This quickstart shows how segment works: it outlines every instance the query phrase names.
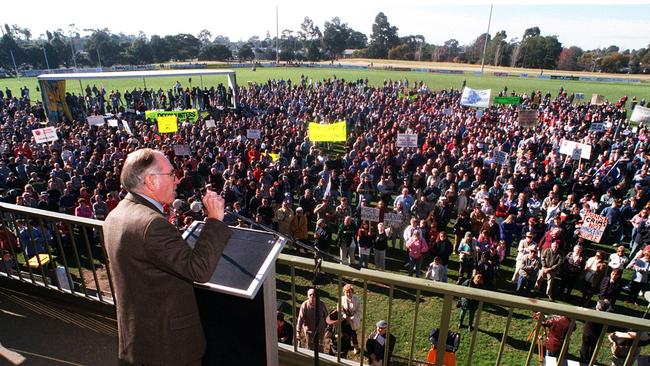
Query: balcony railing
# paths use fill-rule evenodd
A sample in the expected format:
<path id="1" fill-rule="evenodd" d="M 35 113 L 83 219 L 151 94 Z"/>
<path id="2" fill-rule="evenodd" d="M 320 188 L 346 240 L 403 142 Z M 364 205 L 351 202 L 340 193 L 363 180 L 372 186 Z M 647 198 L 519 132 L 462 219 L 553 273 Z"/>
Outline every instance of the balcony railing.
<path id="1" fill-rule="evenodd" d="M 530 322 L 530 339 L 516 339 L 515 332 L 521 335 L 522 316 L 530 316 L 533 312 L 566 316 L 572 320 L 558 359 L 558 364 L 567 358 L 570 344 L 581 339 L 573 329 L 577 321 L 588 321 L 604 325 L 589 364 L 595 364 L 607 333 L 617 329 L 650 332 L 650 321 L 637 317 L 598 311 L 559 303 L 555 303 L 490 291 L 414 278 L 397 274 L 366 269 L 357 270 L 345 265 L 323 262 L 321 272 L 330 284 L 319 286 L 322 296 L 333 308 L 340 300 L 344 283 L 355 283 L 362 300 L 363 322 L 358 334 L 361 348 L 379 318 L 387 320 L 389 325 L 388 332 L 401 334 L 391 363 L 402 365 L 424 365 L 426 358 L 426 335 L 433 326 L 440 329 L 436 347 L 438 365 L 442 365 L 448 331 L 453 329 L 451 323 L 455 313 L 454 300 L 461 297 L 478 301 L 474 326 L 457 355 L 458 365 L 486 364 L 484 354 L 491 354 L 489 364 L 512 364 L 503 360 L 506 349 L 519 341 L 514 358 L 517 364 L 529 364 L 537 355 L 535 341 L 543 330 L 541 319 Z M 107 304 L 113 304 L 114 293 L 102 235 L 102 222 L 18 206 L 0 203 L 0 217 L 3 230 L 0 234 L 10 244 L 14 235 L 21 244 L 19 248 L 7 247 L 14 267 L 4 257 L 0 271 L 0 276 L 67 293 Z M 289 314 L 295 319 L 302 299 L 306 293 L 314 266 L 313 259 L 283 254 L 277 262 L 277 285 L 278 297 L 290 306 Z M 291 347 L 278 347 L 282 364 L 308 364 L 311 354 L 294 343 Z M 501 338 L 496 352 L 488 352 L 489 347 L 479 341 L 479 329 L 502 325 L 501 331 L 492 336 Z M 323 355 L 322 364 L 342 363 L 364 365 L 368 362 L 360 355 L 346 361 L 337 354 L 333 356 Z M 637 336 L 629 350 L 625 365 L 633 365 L 638 343 Z M 336 338 L 337 349 L 341 349 L 340 338 Z"/>

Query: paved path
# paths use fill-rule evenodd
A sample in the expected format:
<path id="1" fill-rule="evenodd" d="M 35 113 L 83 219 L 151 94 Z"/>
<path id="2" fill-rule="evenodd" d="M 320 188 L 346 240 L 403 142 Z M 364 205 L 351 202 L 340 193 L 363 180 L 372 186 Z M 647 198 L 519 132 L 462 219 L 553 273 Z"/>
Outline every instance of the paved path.
<path id="1" fill-rule="evenodd" d="M 63 307 L 47 300 L 10 290 L 0 288 L 0 365 L 43 366 L 88 365 L 98 366 L 107 365 L 117 365 L 117 329 L 114 319 L 105 318 L 79 309 Z"/>

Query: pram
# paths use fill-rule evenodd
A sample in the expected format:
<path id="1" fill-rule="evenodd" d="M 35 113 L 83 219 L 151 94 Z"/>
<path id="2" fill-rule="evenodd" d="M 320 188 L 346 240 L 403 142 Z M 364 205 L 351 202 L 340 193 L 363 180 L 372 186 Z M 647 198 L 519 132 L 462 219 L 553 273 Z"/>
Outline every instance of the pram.
<path id="1" fill-rule="evenodd" d="M 460 333 L 456 332 L 448 331 L 447 339 L 446 340 L 445 351 L 443 361 L 443 366 L 456 366 L 456 351 L 458 350 L 460 343 Z M 438 340 L 439 328 L 433 328 L 430 333 L 429 338 L 430 344 L 431 342 L 431 347 L 427 355 L 427 363 L 435 364 L 437 359 L 437 351 L 436 347 Z"/>

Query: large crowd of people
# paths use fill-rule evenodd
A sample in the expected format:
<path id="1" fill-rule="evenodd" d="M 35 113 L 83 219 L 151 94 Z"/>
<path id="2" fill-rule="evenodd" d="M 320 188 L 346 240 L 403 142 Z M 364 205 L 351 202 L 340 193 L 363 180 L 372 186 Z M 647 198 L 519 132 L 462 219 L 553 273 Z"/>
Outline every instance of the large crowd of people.
<path id="1" fill-rule="evenodd" d="M 200 89 L 171 85 L 168 91 L 108 91 L 88 86 L 85 97 L 69 95 L 67 102 L 78 121 L 48 121 L 57 127 L 58 141 L 36 145 L 30 130 L 42 127 L 45 117 L 43 105 L 30 101 L 27 87 L 19 93 L 4 91 L 0 105 L 0 199 L 5 202 L 103 220 L 125 195 L 118 178 L 126 155 L 144 146 L 162 151 L 173 164 L 178 181 L 177 200 L 168 208 L 170 221 L 182 229 L 203 216 L 199 198 L 205 189 L 219 191 L 232 211 L 318 249 L 339 256 L 341 261 L 386 271 L 387 249 L 399 257 L 405 268 L 390 268 L 419 278 L 425 271 L 426 278 L 532 296 L 542 292 L 551 300 L 559 299 L 590 307 L 594 296 L 614 304 L 619 300 L 639 302 L 639 292 L 647 290 L 650 256 L 649 188 L 648 128 L 629 125 L 627 108 L 637 103 L 625 97 L 597 105 L 575 99 L 575 94 L 563 89 L 554 92 L 501 90 L 495 93 L 521 96 L 521 105 L 495 105 L 480 111 L 460 104 L 461 90 L 433 90 L 422 82 L 388 81 L 374 87 L 365 80 L 313 80 L 305 77 L 293 81 L 276 80 L 239 87 L 236 109 L 226 108 L 234 94 L 223 86 Z M 178 133 L 160 134 L 155 123 L 133 113 L 152 108 L 197 108 L 207 111 L 197 122 L 179 121 Z M 307 124 L 346 121 L 348 141 L 337 144 L 309 141 Z M 579 230 L 587 212 L 607 217 L 607 228 L 599 246 L 581 237 Z M 110 113 L 129 123 L 132 135 L 123 128 L 87 125 L 81 115 Z M 573 160 L 574 156 L 558 152 L 563 139 L 591 146 L 590 159 Z M 518 124 L 519 109 L 537 109 L 538 122 L 532 127 Z M 399 133 L 417 134 L 418 148 L 397 147 Z M 363 207 L 379 207 L 379 221 L 362 220 Z M 190 155 L 176 155 L 174 145 L 190 145 Z M 260 129 L 260 139 L 247 139 L 247 129 Z M 469 311 L 470 327 L 473 316 L 471 301 L 462 309 Z M 498 150 L 509 155 L 505 162 L 496 158 Z M 17 238 L 25 246 L 30 233 Z M 590 128 L 595 123 L 604 123 L 604 130 Z M 515 272 L 505 274 L 504 260 Z M 631 272 L 630 281 L 622 281 L 624 272 Z M 215 127 L 206 127 L 207 119 L 215 120 Z M 581 291 L 582 296 L 572 299 L 573 290 Z M 391 212 L 391 222 L 383 220 Z"/>

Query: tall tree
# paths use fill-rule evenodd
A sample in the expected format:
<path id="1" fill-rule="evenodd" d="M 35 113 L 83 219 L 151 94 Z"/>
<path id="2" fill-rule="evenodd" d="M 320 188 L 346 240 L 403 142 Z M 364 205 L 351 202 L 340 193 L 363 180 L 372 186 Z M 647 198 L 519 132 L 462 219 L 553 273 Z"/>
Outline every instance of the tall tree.
<path id="1" fill-rule="evenodd" d="M 326 21 L 324 25 L 324 30 L 322 42 L 324 50 L 325 50 L 331 59 L 336 58 L 340 56 L 345 49 L 351 32 L 350 28 L 345 23 L 341 23 L 340 18 L 335 17 L 330 21 Z"/>
<path id="2" fill-rule="evenodd" d="M 578 62 L 578 58 L 582 55 L 583 51 L 578 47 L 573 46 L 569 48 L 563 48 L 558 58 L 557 67 L 560 70 L 572 71 L 576 71 L 579 69 Z"/>
<path id="3" fill-rule="evenodd" d="M 375 18 L 375 22 L 372 26 L 372 35 L 371 33 L 368 53 L 371 58 L 386 58 L 390 49 L 398 45 L 399 41 L 398 32 L 398 28 L 389 24 L 387 16 L 383 12 L 379 12 Z"/>
<path id="4" fill-rule="evenodd" d="M 198 56 L 198 60 L 203 61 L 224 61 L 232 58 L 232 52 L 226 45 L 212 43 L 202 47 L 200 51 Z"/>
<path id="5" fill-rule="evenodd" d="M 253 51 L 252 46 L 248 43 L 246 43 L 239 49 L 237 54 L 239 59 L 242 60 L 251 60 L 255 58 L 255 55 Z"/>

